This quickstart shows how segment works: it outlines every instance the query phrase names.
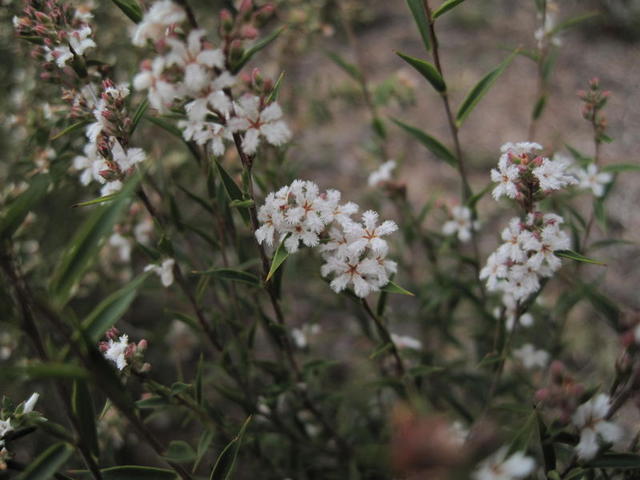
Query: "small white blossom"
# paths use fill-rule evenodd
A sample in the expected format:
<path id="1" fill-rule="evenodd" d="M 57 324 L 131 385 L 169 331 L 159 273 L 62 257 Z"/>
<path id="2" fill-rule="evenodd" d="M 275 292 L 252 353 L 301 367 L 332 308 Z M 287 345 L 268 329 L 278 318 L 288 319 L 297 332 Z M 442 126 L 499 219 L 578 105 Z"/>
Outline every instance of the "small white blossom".
<path id="1" fill-rule="evenodd" d="M 5 420 L 0 420 L 0 439 L 1 439 L 9 432 L 14 430 L 13 426 L 11 424 L 11 419 L 9 418 Z"/>
<path id="2" fill-rule="evenodd" d="M 581 169 L 573 170 L 578 179 L 578 187 L 584 189 L 591 189 L 595 197 L 601 197 L 604 193 L 605 187 L 613 178 L 613 174 L 606 172 L 599 172 L 595 162 L 588 165 L 586 169 Z"/>
<path id="3" fill-rule="evenodd" d="M 494 291 L 498 289 L 499 280 L 506 278 L 508 272 L 508 268 L 504 256 L 502 256 L 497 252 L 493 252 L 488 258 L 485 266 L 480 272 L 479 279 L 487 281 L 487 287 L 489 291 Z"/>
<path id="4" fill-rule="evenodd" d="M 392 172 L 396 166 L 396 162 L 393 160 L 388 160 L 382 164 L 379 168 L 371 173 L 368 178 L 368 184 L 373 187 L 377 187 L 385 183 L 390 181 L 392 177 Z"/>
<path id="5" fill-rule="evenodd" d="M 535 461 L 531 458 L 526 456 L 521 452 L 516 452 L 507 458 L 508 451 L 507 447 L 502 447 L 494 454 L 489 458 L 482 462 L 478 468 L 472 474 L 473 480 L 513 480 L 522 479 L 531 474 L 535 467 Z"/>
<path id="6" fill-rule="evenodd" d="M 300 328 L 293 328 L 291 331 L 291 335 L 294 342 L 297 348 L 302 349 L 307 348 L 309 341 L 309 337 L 318 335 L 321 329 L 319 324 L 307 324 Z"/>
<path id="7" fill-rule="evenodd" d="M 108 242 L 110 246 L 114 248 L 118 252 L 118 256 L 119 260 L 123 263 L 127 263 L 130 261 L 132 248 L 131 240 L 125 237 L 118 233 L 113 233 L 109 238 Z"/>
<path id="8" fill-rule="evenodd" d="M 239 99 L 235 107 L 235 117 L 231 118 L 229 122 L 230 129 L 234 132 L 243 132 L 242 148 L 247 154 L 252 155 L 256 153 L 260 140 L 260 136 L 265 137 L 266 141 L 275 146 L 279 146 L 284 144 L 290 140 L 291 133 L 286 124 L 281 118 L 282 112 L 278 104 L 274 102 L 262 109 L 260 103 L 260 97 L 249 95 L 245 95 Z"/>
<path id="9" fill-rule="evenodd" d="M 22 413 L 26 414 L 32 412 L 39 398 L 39 394 L 37 393 L 33 393 L 27 400 L 24 404 L 23 407 Z"/>
<path id="10" fill-rule="evenodd" d="M 80 172 L 80 182 L 83 186 L 87 186 L 93 181 L 97 181 L 103 184 L 104 180 L 100 175 L 100 171 L 108 169 L 108 167 L 104 159 L 98 155 L 96 143 L 88 142 L 84 148 L 84 155 L 78 155 L 73 160 L 73 169 Z"/>
<path id="11" fill-rule="evenodd" d="M 518 349 L 513 350 L 514 357 L 520 361 L 526 369 L 540 368 L 544 368 L 547 364 L 549 360 L 549 353 L 543 350 L 538 350 L 531 344 L 527 343 Z"/>
<path id="12" fill-rule="evenodd" d="M 165 260 L 159 265 L 153 264 L 147 265 L 144 269 L 145 272 L 152 271 L 160 277 L 162 285 L 165 287 L 169 287 L 173 283 L 174 279 L 173 269 L 175 264 L 175 260 L 171 258 Z"/>
<path id="13" fill-rule="evenodd" d="M 457 234 L 458 239 L 463 242 L 469 241 L 471 238 L 471 234 L 472 230 L 477 230 L 479 227 L 479 222 L 472 220 L 472 212 L 468 207 L 460 206 L 454 206 L 451 210 L 451 215 L 452 219 L 446 222 L 443 226 L 442 230 L 443 234 L 448 235 Z"/>
<path id="14" fill-rule="evenodd" d="M 611 407 L 609 395 L 603 394 L 598 394 L 578 408 L 572 418 L 572 422 L 580 431 L 580 441 L 576 447 L 576 451 L 580 459 L 585 460 L 589 460 L 595 457 L 599 449 L 598 436 L 605 442 L 613 443 L 619 440 L 622 435 L 622 429 L 616 424 L 605 419 Z"/>
<path id="15" fill-rule="evenodd" d="M 83 55 L 86 50 L 90 48 L 95 48 L 96 44 L 93 39 L 90 38 L 92 32 L 91 28 L 87 24 L 81 28 L 73 31 L 68 34 L 68 38 L 69 44 L 72 50 L 78 55 Z"/>
<path id="16" fill-rule="evenodd" d="M 123 370 L 127 366 L 126 355 L 127 350 L 129 346 L 128 337 L 127 335 L 121 335 L 116 343 L 113 339 L 109 339 L 107 346 L 107 348 L 104 353 L 105 358 L 114 362 L 119 370 Z"/>
<path id="17" fill-rule="evenodd" d="M 362 223 L 351 222 L 343 224 L 349 244 L 348 248 L 350 253 L 355 256 L 362 254 L 367 247 L 376 254 L 386 255 L 388 248 L 388 244 L 382 237 L 386 236 L 394 232 L 398 229 L 397 225 L 393 221 L 387 220 L 377 225 L 379 216 L 377 212 L 370 210 L 362 213 Z"/>
<path id="18" fill-rule="evenodd" d="M 133 80 L 133 85 L 136 90 L 148 90 L 148 98 L 150 106 L 162 113 L 166 112 L 171 106 L 176 98 L 181 96 L 181 92 L 176 85 L 165 78 L 164 73 L 166 62 L 165 58 L 161 56 L 157 56 L 152 62 L 143 64 L 143 68 L 141 72 L 136 75 Z"/>
<path id="19" fill-rule="evenodd" d="M 132 36 L 132 43 L 137 46 L 144 47 L 148 39 L 154 42 L 162 38 L 165 34 L 167 27 L 177 23 L 180 23 L 186 20 L 186 14 L 183 8 L 170 0 L 162 0 L 153 4 L 149 11 L 146 12 L 142 20 L 136 27 Z"/>
<path id="20" fill-rule="evenodd" d="M 491 180 L 499 184 L 492 190 L 492 195 L 495 200 L 499 200 L 503 195 L 513 199 L 517 196 L 518 192 L 517 183 L 519 179 L 520 173 L 517 166 L 508 164 L 508 157 L 503 154 L 498 164 L 498 169 L 492 169 L 490 173 L 491 175 Z"/>
<path id="21" fill-rule="evenodd" d="M 343 258 L 332 256 L 326 258 L 326 263 L 322 265 L 321 270 L 322 276 L 333 275 L 333 279 L 329 286 L 337 293 L 342 291 L 351 286 L 353 286 L 354 291 L 357 296 L 363 298 L 367 296 L 371 293 L 377 291 L 389 282 L 389 273 L 386 267 L 374 258 L 368 257 L 361 259 L 359 255 L 350 254 Z"/>
<path id="22" fill-rule="evenodd" d="M 131 169 L 135 165 L 144 161 L 146 157 L 144 150 L 137 148 L 129 148 L 125 151 L 118 141 L 116 141 L 113 146 L 111 152 L 113 160 L 115 161 L 122 172 L 126 172 Z"/>
<path id="23" fill-rule="evenodd" d="M 422 348 L 422 342 L 419 340 L 410 336 L 396 335 L 398 334 L 391 333 L 391 338 L 396 347 L 400 349 L 404 349 L 421 350 Z"/>
<path id="24" fill-rule="evenodd" d="M 541 189 L 544 191 L 558 190 L 567 186 L 578 183 L 576 179 L 568 173 L 568 169 L 570 166 L 569 162 L 562 158 L 551 160 L 547 158 L 544 158 L 541 165 L 533 169 L 532 173 L 538 181 Z"/>
<path id="25" fill-rule="evenodd" d="M 121 190 L 123 186 L 122 182 L 118 180 L 117 180 L 105 183 L 101 190 L 101 195 L 104 196 L 111 195 Z"/>

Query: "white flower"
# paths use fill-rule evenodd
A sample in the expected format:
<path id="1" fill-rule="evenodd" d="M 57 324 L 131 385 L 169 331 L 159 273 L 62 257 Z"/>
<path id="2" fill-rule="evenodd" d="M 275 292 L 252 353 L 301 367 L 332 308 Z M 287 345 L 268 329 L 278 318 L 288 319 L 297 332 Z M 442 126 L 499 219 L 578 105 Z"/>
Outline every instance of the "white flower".
<path id="1" fill-rule="evenodd" d="M 348 248 L 350 253 L 354 256 L 360 255 L 367 248 L 377 254 L 386 255 L 388 248 L 387 242 L 381 238 L 394 232 L 398 229 L 397 225 L 392 221 L 388 220 L 383 222 L 381 225 L 377 225 L 379 214 L 374 211 L 370 210 L 362 213 L 362 223 L 351 222 L 343 224 L 349 244 Z"/>
<path id="2" fill-rule="evenodd" d="M 106 351 L 104 353 L 105 358 L 114 362 L 119 370 L 123 370 L 127 364 L 126 359 L 126 355 L 127 349 L 129 345 L 127 335 L 121 335 L 116 343 L 113 339 L 109 339 Z"/>
<path id="3" fill-rule="evenodd" d="M 75 170 L 80 171 L 80 183 L 85 186 L 86 186 L 94 180 L 104 184 L 104 180 L 100 175 L 100 171 L 108 169 L 107 165 L 103 158 L 98 155 L 96 143 L 88 142 L 84 148 L 84 155 L 78 155 L 73 160 L 73 167 Z"/>
<path id="4" fill-rule="evenodd" d="M 601 197 L 604 193 L 605 186 L 613 179 L 612 173 L 604 172 L 598 172 L 598 169 L 595 163 L 590 163 L 586 169 L 578 169 L 574 171 L 578 179 L 579 187 L 583 189 L 591 189 L 593 193 L 596 197 Z"/>
<path id="5" fill-rule="evenodd" d="M 160 277 L 162 285 L 165 287 L 169 287 L 173 283 L 174 279 L 173 269 L 175 264 L 175 260 L 171 258 L 165 260 L 159 265 L 153 264 L 147 265 L 144 269 L 145 272 L 152 271 Z"/>
<path id="6" fill-rule="evenodd" d="M 206 32 L 203 30 L 194 30 L 189 33 L 186 43 L 176 38 L 168 38 L 167 43 L 171 47 L 171 51 L 166 55 L 167 66 L 176 65 L 184 69 L 184 85 L 189 94 L 196 95 L 211 83 L 211 68 L 224 69 L 224 53 L 219 49 L 203 49 L 203 38 Z"/>
<path id="7" fill-rule="evenodd" d="M 261 136 L 265 137 L 268 143 L 277 146 L 282 145 L 289 141 L 291 134 L 285 122 L 281 120 L 282 112 L 278 104 L 274 102 L 261 110 L 260 102 L 260 98 L 256 96 L 246 95 L 239 99 L 235 107 L 235 117 L 229 120 L 229 126 L 232 132 L 244 132 L 242 143 L 242 148 L 247 154 L 252 155 L 257 151 Z"/>
<path id="8" fill-rule="evenodd" d="M 548 191 L 557 190 L 569 185 L 576 184 L 577 180 L 573 176 L 569 175 L 567 171 L 570 166 L 568 161 L 561 157 L 560 159 L 552 160 L 543 157 L 541 165 L 533 169 L 532 173 L 538 180 L 540 188 L 544 191 Z"/>
<path id="9" fill-rule="evenodd" d="M 389 160 L 384 163 L 376 170 L 371 173 L 368 178 L 368 184 L 373 187 L 377 187 L 391 180 L 391 174 L 396 166 L 396 162 L 393 160 Z"/>
<path id="10" fill-rule="evenodd" d="M 536 154 L 536 152 L 542 150 L 543 147 L 539 144 L 534 142 L 519 142 L 515 143 L 507 142 L 501 146 L 501 153 L 509 155 L 510 154 L 514 156 L 521 157 L 528 154 Z"/>
<path id="11" fill-rule="evenodd" d="M 166 62 L 164 57 L 157 56 L 150 65 L 144 64 L 142 71 L 135 76 L 133 80 L 133 85 L 136 90 L 148 90 L 148 98 L 150 106 L 162 113 L 166 112 L 177 97 L 181 96 L 181 93 L 177 86 L 166 80 L 163 74 L 165 69 Z"/>
<path id="12" fill-rule="evenodd" d="M 119 260 L 123 263 L 128 263 L 131 258 L 131 253 L 132 247 L 130 239 L 124 237 L 118 233 L 115 233 L 110 236 L 108 241 L 110 245 L 116 249 L 118 253 Z"/>
<path id="13" fill-rule="evenodd" d="M 308 338 L 315 335 L 319 334 L 321 329 L 319 324 L 306 324 L 301 328 L 293 328 L 291 331 L 291 335 L 294 342 L 297 348 L 302 349 L 306 348 L 308 345 Z"/>
<path id="14" fill-rule="evenodd" d="M 507 447 L 502 447 L 494 454 L 489 458 L 482 462 L 478 468 L 472 474 L 473 480 L 513 480 L 525 478 L 534 470 L 535 464 L 533 459 L 524 455 L 522 452 L 516 452 L 507 458 L 508 451 Z"/>
<path id="15" fill-rule="evenodd" d="M 142 20 L 135 29 L 132 36 L 132 43 L 137 46 L 144 47 L 148 39 L 154 42 L 163 37 L 168 26 L 174 24 L 183 22 L 186 18 L 186 13 L 182 8 L 170 0 L 162 0 L 153 4 L 149 11 L 146 12 Z"/>
<path id="16" fill-rule="evenodd" d="M 537 291 L 540 287 L 540 283 L 539 278 L 535 271 L 529 267 L 524 265 L 516 264 L 509 269 L 506 284 L 503 284 L 503 291 L 517 300 L 522 300 Z"/>
<path id="17" fill-rule="evenodd" d="M 507 258 L 516 262 L 520 262 L 526 260 L 526 252 L 523 250 L 521 242 L 523 229 L 519 218 L 515 217 L 509 221 L 508 227 L 503 230 L 501 234 L 501 238 L 505 243 L 500 246 L 497 251 L 499 256 L 503 258 Z"/>
<path id="18" fill-rule="evenodd" d="M 24 404 L 23 407 L 22 413 L 26 414 L 32 412 L 39 398 L 39 394 L 37 393 L 33 393 L 27 400 Z"/>
<path id="19" fill-rule="evenodd" d="M 451 210 L 451 215 L 452 219 L 448 221 L 443 225 L 442 232 L 446 235 L 452 235 L 457 233 L 458 239 L 463 242 L 465 242 L 471 239 L 471 231 L 479 229 L 479 221 L 472 221 L 472 212 L 468 207 L 460 206 L 454 206 Z"/>
<path id="20" fill-rule="evenodd" d="M 535 252 L 527 261 L 527 265 L 532 267 L 536 270 L 543 276 L 550 276 L 561 267 L 561 259 L 553 253 L 557 250 L 565 250 L 570 248 L 570 238 L 565 232 L 559 229 L 557 225 L 548 225 L 543 228 L 538 237 L 532 235 L 523 243 L 524 249 Z M 544 269 L 545 265 L 548 269 Z"/>
<path id="21" fill-rule="evenodd" d="M 507 276 L 508 268 L 506 262 L 506 258 L 497 252 L 494 252 L 488 257 L 486 265 L 480 272 L 479 279 L 487 281 L 487 287 L 489 291 L 494 291 L 498 289 L 498 283 Z"/>
<path id="22" fill-rule="evenodd" d="M 516 198 L 518 192 L 517 183 L 520 174 L 517 166 L 509 163 L 508 155 L 502 155 L 498 164 L 498 169 L 491 169 L 491 180 L 499 184 L 492 190 L 492 195 L 495 200 L 499 200 L 504 195 L 512 199 Z"/>
<path id="23" fill-rule="evenodd" d="M 78 55 L 83 55 L 87 49 L 96 47 L 96 43 L 90 38 L 92 31 L 89 26 L 86 25 L 81 28 L 73 31 L 68 34 L 68 38 L 69 44 L 72 50 Z"/>
<path id="24" fill-rule="evenodd" d="M 321 270 L 322 276 L 333 275 L 333 279 L 329 286 L 338 294 L 352 284 L 355 294 L 359 297 L 363 298 L 367 296 L 371 293 L 377 291 L 389 281 L 388 277 L 389 273 L 385 267 L 376 258 L 366 257 L 361 259 L 359 254 L 354 255 L 350 254 L 343 258 L 335 256 L 330 256 L 326 259 L 326 263 L 322 265 Z"/>
<path id="25" fill-rule="evenodd" d="M 13 426 L 12 426 L 10 421 L 11 419 L 10 418 L 6 420 L 0 420 L 0 439 L 1 439 L 9 432 L 14 430 Z"/>
<path id="26" fill-rule="evenodd" d="M 518 349 L 514 350 L 513 353 L 514 357 L 518 359 L 527 369 L 532 369 L 537 367 L 544 368 L 547 364 L 549 360 L 549 353 L 543 350 L 538 350 L 531 344 L 527 343 Z"/>
<path id="27" fill-rule="evenodd" d="M 65 67 L 67 61 L 73 58 L 73 54 L 68 46 L 59 46 L 52 49 L 46 46 L 45 47 L 45 59 L 48 61 L 55 61 L 55 62 L 59 68 Z"/>
<path id="28" fill-rule="evenodd" d="M 144 161 L 146 157 L 145 152 L 139 148 L 130 148 L 125 151 L 118 141 L 116 141 L 113 146 L 111 152 L 114 161 L 115 161 L 122 172 L 126 172 L 132 168 L 136 164 Z"/>
<path id="29" fill-rule="evenodd" d="M 300 242 L 309 247 L 316 247 L 319 243 L 319 233 L 323 230 L 326 223 L 324 216 L 324 201 L 319 195 L 319 190 L 316 184 L 309 181 L 295 180 L 290 186 L 287 193 L 287 198 L 294 201 L 284 212 L 284 220 L 278 227 L 279 233 L 289 236 L 285 241 L 285 247 L 289 253 L 294 253 L 298 250 Z"/>
<path id="30" fill-rule="evenodd" d="M 117 180 L 105 183 L 101 190 L 101 196 L 105 196 L 114 194 L 121 190 L 123 186 L 122 182 L 118 180 Z"/>
<path id="31" fill-rule="evenodd" d="M 396 347 L 400 349 L 405 349 L 422 350 L 422 342 L 419 340 L 409 336 L 404 336 L 391 333 L 391 338 Z"/>
<path id="32" fill-rule="evenodd" d="M 336 221 L 341 224 L 352 221 L 351 216 L 357 212 L 359 208 L 358 205 L 352 202 L 348 202 L 345 204 L 341 204 L 341 192 L 335 189 L 331 189 L 326 191 L 323 196 L 322 215 L 325 222 L 329 223 L 335 220 Z"/>
<path id="33" fill-rule="evenodd" d="M 605 442 L 612 443 L 618 441 L 622 435 L 622 429 L 612 422 L 605 419 L 611 407 L 609 395 L 603 394 L 599 394 L 583 404 L 577 409 L 572 418 L 572 422 L 580 431 L 580 441 L 576 447 L 576 451 L 580 459 L 589 460 L 595 457 L 599 449 L 598 436 Z"/>

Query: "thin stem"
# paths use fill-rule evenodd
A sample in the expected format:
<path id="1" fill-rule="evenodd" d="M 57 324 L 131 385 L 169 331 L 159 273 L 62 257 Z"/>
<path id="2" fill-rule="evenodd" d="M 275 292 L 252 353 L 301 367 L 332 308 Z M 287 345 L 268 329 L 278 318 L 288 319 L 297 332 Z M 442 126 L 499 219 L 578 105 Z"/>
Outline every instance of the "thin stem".
<path id="1" fill-rule="evenodd" d="M 189 23 L 193 29 L 197 29 L 198 27 L 198 23 L 195 17 L 195 15 L 187 0 L 176 0 L 176 2 L 184 8 L 187 15 L 187 20 L 188 18 Z"/>
<path id="2" fill-rule="evenodd" d="M 397 375 L 401 378 L 405 376 L 406 370 L 402 359 L 390 333 L 380 318 L 373 312 L 366 299 L 362 299 L 362 304 L 364 309 L 367 314 L 373 321 L 380 336 L 385 343 L 388 344 L 392 355 L 395 361 Z"/>

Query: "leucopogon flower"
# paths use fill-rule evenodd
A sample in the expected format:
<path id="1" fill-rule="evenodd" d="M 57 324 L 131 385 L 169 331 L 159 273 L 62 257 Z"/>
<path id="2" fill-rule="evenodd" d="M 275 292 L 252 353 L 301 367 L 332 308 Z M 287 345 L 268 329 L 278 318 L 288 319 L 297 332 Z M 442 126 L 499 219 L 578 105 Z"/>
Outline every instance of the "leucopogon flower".
<path id="1" fill-rule="evenodd" d="M 451 219 L 444 224 L 442 228 L 442 233 L 446 235 L 456 235 L 461 242 L 466 242 L 470 240 L 472 236 L 472 231 L 479 229 L 480 222 L 472 219 L 472 211 L 468 207 L 456 205 L 450 209 L 450 215 Z"/>
<path id="2" fill-rule="evenodd" d="M 371 173 L 368 178 L 368 185 L 372 187 L 378 187 L 388 182 L 392 179 L 392 171 L 396 168 L 397 163 L 393 160 L 388 160 L 382 164 L 379 168 Z"/>
<path id="3" fill-rule="evenodd" d="M 153 264 L 147 265 L 144 269 L 145 272 L 151 271 L 160 277 L 162 285 L 165 287 L 168 287 L 173 284 L 174 280 L 174 276 L 173 271 L 175 263 L 175 260 L 171 258 L 162 261 L 161 264 Z"/>
<path id="4" fill-rule="evenodd" d="M 147 347 L 147 341 L 143 339 L 136 344 L 135 342 L 129 342 L 129 337 L 125 334 L 121 335 L 117 329 L 113 327 L 106 332 L 107 341 L 100 342 L 99 348 L 106 359 L 114 363 L 118 370 L 123 371 L 129 364 L 134 368 L 138 368 L 143 371 L 149 368 L 149 364 L 142 364 L 142 355 Z"/>
<path id="5" fill-rule="evenodd" d="M 619 440 L 622 435 L 622 429 L 615 423 L 606 419 L 611 407 L 610 399 L 608 395 L 600 393 L 585 403 L 578 407 L 572 418 L 572 423 L 580 431 L 580 440 L 576 448 L 576 452 L 579 458 L 583 460 L 589 460 L 595 457 L 600 447 L 599 439 L 607 443 L 613 443 Z"/>
<path id="6" fill-rule="evenodd" d="M 539 368 L 543 368 L 548 364 L 550 356 L 548 352 L 536 349 L 532 344 L 528 343 L 513 351 L 513 356 L 522 363 L 523 366 L 528 369 Z"/>
<path id="7" fill-rule="evenodd" d="M 578 168 L 573 171 L 578 180 L 578 187 L 587 190 L 591 190 L 594 196 L 601 197 L 604 195 L 606 185 L 612 181 L 613 175 L 607 172 L 600 172 L 596 164 L 591 162 L 585 169 Z"/>
<path id="8" fill-rule="evenodd" d="M 384 237 L 397 230 L 397 224 L 388 220 L 378 224 L 378 213 L 370 210 L 363 213 L 360 222 L 352 219 L 359 206 L 350 202 L 340 204 L 341 194 L 336 190 L 329 190 L 320 195 L 318 185 L 309 181 L 295 180 L 292 184 L 269 194 L 258 211 L 258 219 L 261 225 L 254 233 L 259 244 L 273 245 L 284 241 L 284 248 L 290 253 L 294 253 L 302 246 L 318 248 L 325 263 L 321 267 L 322 276 L 331 278 L 330 285 L 335 292 L 340 292 L 347 288 L 352 288 L 357 296 L 365 297 L 385 286 L 397 269 L 396 262 L 387 259 L 388 245 Z"/>
<path id="9" fill-rule="evenodd" d="M 481 463 L 477 469 L 472 474 L 473 480 L 513 480 L 522 479 L 531 474 L 535 467 L 535 461 L 521 452 L 516 452 L 508 457 L 508 447 L 502 447 L 490 457 Z"/>

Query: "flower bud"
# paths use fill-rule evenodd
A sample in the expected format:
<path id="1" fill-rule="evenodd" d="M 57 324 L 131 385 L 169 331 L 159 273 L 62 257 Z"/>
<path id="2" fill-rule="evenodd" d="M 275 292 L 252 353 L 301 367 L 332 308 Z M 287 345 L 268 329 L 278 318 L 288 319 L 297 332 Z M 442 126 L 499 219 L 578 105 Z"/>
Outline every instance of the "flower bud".
<path id="1" fill-rule="evenodd" d="M 224 8 L 220 13 L 220 28 L 223 35 L 231 33 L 233 29 L 234 24 L 234 20 L 232 15 L 230 11 Z"/>
<path id="2" fill-rule="evenodd" d="M 231 42 L 230 47 L 230 58 L 232 62 L 236 62 L 240 60 L 242 57 L 244 53 L 244 49 L 241 41 L 236 39 Z"/>

